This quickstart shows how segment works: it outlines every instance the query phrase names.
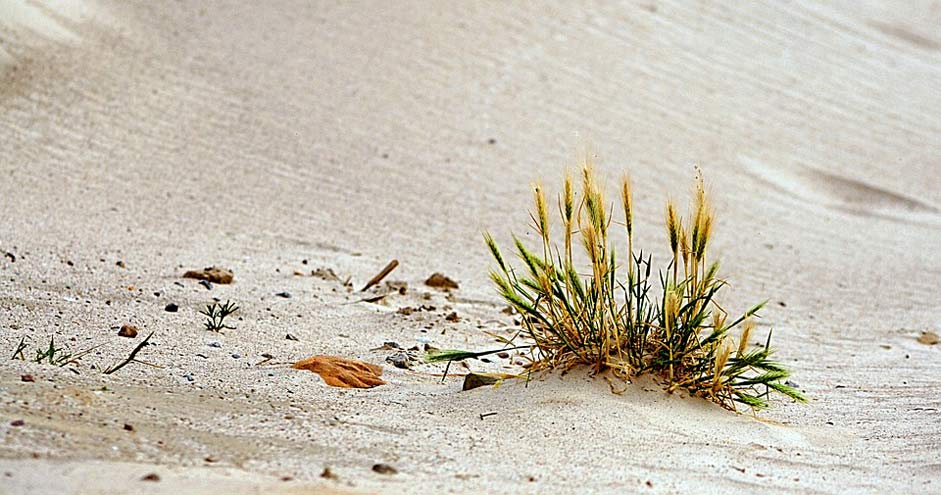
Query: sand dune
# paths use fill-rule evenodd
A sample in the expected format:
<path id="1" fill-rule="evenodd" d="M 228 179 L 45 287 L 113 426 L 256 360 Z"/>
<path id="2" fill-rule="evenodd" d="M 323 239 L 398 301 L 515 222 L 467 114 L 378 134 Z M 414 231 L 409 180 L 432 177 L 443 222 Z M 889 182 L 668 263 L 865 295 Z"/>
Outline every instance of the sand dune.
<path id="1" fill-rule="evenodd" d="M 675 1 L 586 4 L 265 2 L 264 7 L 222 3 L 0 0 L 0 252 L 0 319 L 0 353 L 12 353 L 23 336 L 44 344 L 51 335 L 75 351 L 104 343 L 72 371 L 2 358 L 0 472 L 0 493 L 67 493 L 214 492 L 301 492 L 693 492 L 931 493 L 941 490 L 940 346 L 918 343 L 921 331 L 941 332 L 936 293 L 941 277 L 936 251 L 941 239 L 941 91 L 941 7 L 935 2 L 802 2 L 729 6 Z M 664 260 L 663 200 L 685 197 L 698 163 L 716 195 L 719 217 L 715 249 L 733 286 L 726 304 L 736 312 L 770 297 L 757 339 L 773 328 L 778 355 L 813 402 L 806 406 L 780 400 L 758 416 L 732 414 L 644 381 L 615 396 L 604 381 L 577 373 L 461 393 L 459 376 L 440 381 L 440 366 L 403 370 L 388 366 L 382 343 L 487 348 L 494 343 L 483 331 L 504 332 L 513 325 L 485 277 L 490 261 L 479 234 L 490 229 L 501 244 L 526 227 L 531 182 L 554 184 L 586 143 L 597 152 L 601 172 L 612 180 L 629 171 L 636 187 L 637 243 Z M 367 391 L 334 389 L 286 364 L 322 352 L 385 364 L 387 384 Z M 406 281 L 410 290 L 377 304 L 363 303 L 340 283 L 309 275 L 324 266 L 360 286 L 394 257 L 402 264 L 389 278 Z M 127 322 L 155 335 L 141 364 L 107 377 L 89 368 L 123 359 L 132 342 L 115 334 Z M 239 302 L 237 329 L 219 335 L 204 331 L 197 311 L 214 298 Z M 215 263 L 234 270 L 236 282 L 207 290 L 181 273 Z M 451 295 L 421 284 L 431 272 L 444 272 L 461 283 Z M 512 360 L 469 364 L 475 370 L 518 372 Z M 376 462 L 395 466 L 396 476 L 373 472 Z M 405 317 L 398 307 L 435 306 Z M 269 353 L 275 366 L 253 366 Z M 319 477 L 327 466 L 339 479 Z M 139 481 L 153 471 L 161 482 Z"/>

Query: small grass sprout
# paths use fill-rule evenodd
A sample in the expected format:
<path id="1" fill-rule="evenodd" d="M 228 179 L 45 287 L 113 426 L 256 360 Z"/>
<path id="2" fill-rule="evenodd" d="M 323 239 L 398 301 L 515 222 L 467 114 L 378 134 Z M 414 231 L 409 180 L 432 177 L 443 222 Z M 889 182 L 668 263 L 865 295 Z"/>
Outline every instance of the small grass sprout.
<path id="1" fill-rule="evenodd" d="M 200 310 L 199 313 L 207 317 L 204 326 L 208 331 L 219 332 L 225 329 L 235 329 L 235 327 L 229 326 L 224 323 L 225 319 L 239 309 L 239 307 L 227 300 L 224 304 L 215 303 L 208 304 L 204 310 Z"/>
<path id="2" fill-rule="evenodd" d="M 771 359 L 770 339 L 757 349 L 749 345 L 762 302 L 732 320 L 717 300 L 718 293 L 729 284 L 718 275 L 720 264 L 707 258 L 716 215 L 701 176 L 696 179 L 690 214 L 685 221 L 672 201 L 666 204 L 665 219 L 670 258 L 668 266 L 654 274 L 649 254 L 634 251 L 634 210 L 631 180 L 621 180 L 620 195 L 628 251 L 626 277 L 620 273 L 611 230 L 613 207 L 606 203 L 602 187 L 588 162 L 581 170 L 581 195 L 574 190 L 572 177 L 566 174 L 559 200 L 562 229 L 562 246 L 552 241 L 544 188 L 534 187 L 535 208 L 530 217 L 540 245 L 533 250 L 514 235 L 513 244 L 522 268 L 512 268 L 489 232 L 483 236 L 497 267 L 489 273 L 501 297 L 522 315 L 520 338 L 525 338 L 535 357 L 531 370 L 567 369 L 588 365 L 594 374 L 608 371 L 625 380 L 648 373 L 662 378 L 668 391 L 682 389 L 734 411 L 739 403 L 758 410 L 767 406 L 770 392 L 776 392 L 802 402 L 806 400 L 797 390 L 783 383 L 790 373 Z M 456 360 L 483 354 L 451 350 L 426 357 L 429 362 Z M 576 265 L 572 236 L 579 240 L 588 266 Z M 742 327 L 736 341 L 731 332 L 738 327 Z"/>

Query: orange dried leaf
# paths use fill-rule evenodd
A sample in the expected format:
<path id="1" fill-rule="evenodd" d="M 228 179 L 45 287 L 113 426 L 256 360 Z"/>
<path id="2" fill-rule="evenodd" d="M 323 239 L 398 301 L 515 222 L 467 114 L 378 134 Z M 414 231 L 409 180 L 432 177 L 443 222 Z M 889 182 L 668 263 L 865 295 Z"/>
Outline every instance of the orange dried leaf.
<path id="1" fill-rule="evenodd" d="M 296 362 L 291 366 L 295 369 L 308 370 L 319 374 L 326 384 L 337 387 L 346 388 L 370 388 L 387 383 L 380 378 L 382 371 L 382 367 L 378 365 L 335 356 L 319 355 Z"/>

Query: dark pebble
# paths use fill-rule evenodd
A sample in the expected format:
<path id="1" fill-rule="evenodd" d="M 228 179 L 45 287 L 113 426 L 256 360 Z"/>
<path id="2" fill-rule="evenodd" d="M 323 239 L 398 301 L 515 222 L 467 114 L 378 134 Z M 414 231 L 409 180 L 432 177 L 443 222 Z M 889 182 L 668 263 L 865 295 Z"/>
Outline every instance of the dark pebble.
<path id="1" fill-rule="evenodd" d="M 25 375 L 21 375 L 21 381 L 24 382 L 35 382 L 35 378 L 30 374 L 23 374 Z"/>
<path id="2" fill-rule="evenodd" d="M 217 348 L 221 348 L 222 346 L 222 344 L 221 343 L 217 341 L 214 341 L 207 344 L 211 347 Z"/>
<path id="3" fill-rule="evenodd" d="M 231 353 L 231 357 L 235 359 L 240 359 L 241 357 L 241 355 L 237 353 L 233 353 L 232 355 Z"/>
<path id="4" fill-rule="evenodd" d="M 151 473 L 141 478 L 142 481 L 159 482 L 160 480 L 160 476 L 155 473 Z"/>
<path id="5" fill-rule="evenodd" d="M 503 359 L 508 359 L 510 355 L 506 352 L 500 352 L 496 354 L 498 355 L 497 356 Z"/>
<path id="6" fill-rule="evenodd" d="M 201 280 L 200 279 L 199 284 L 203 286 L 208 290 L 211 290 L 212 288 L 212 283 L 207 280 Z"/>
<path id="7" fill-rule="evenodd" d="M 379 463 L 372 466 L 372 470 L 377 473 L 381 474 L 390 475 L 398 473 L 398 471 L 393 467 L 387 464 Z"/>
<path id="8" fill-rule="evenodd" d="M 134 431 L 134 427 L 131 425 L 127 423 L 126 423 L 123 425 L 123 429 L 126 431 Z"/>
<path id="9" fill-rule="evenodd" d="M 290 298 L 293 296 L 288 292 L 280 292 L 275 294 L 276 296 L 284 298 Z"/>
<path id="10" fill-rule="evenodd" d="M 129 324 L 125 324 L 119 329 L 118 336 L 130 338 L 135 338 L 138 334 L 139 331 L 137 327 Z"/>
<path id="11" fill-rule="evenodd" d="M 168 312 L 174 313 L 178 312 L 179 308 L 177 304 L 172 303 L 165 305 L 165 311 Z"/>
<path id="12" fill-rule="evenodd" d="M 24 426 L 25 425 L 25 421 L 21 419 L 19 419 L 11 422 L 10 425 L 14 427 Z"/>
<path id="13" fill-rule="evenodd" d="M 299 339 L 291 334 L 286 334 L 285 339 L 287 340 L 294 341 L 298 341 Z"/>

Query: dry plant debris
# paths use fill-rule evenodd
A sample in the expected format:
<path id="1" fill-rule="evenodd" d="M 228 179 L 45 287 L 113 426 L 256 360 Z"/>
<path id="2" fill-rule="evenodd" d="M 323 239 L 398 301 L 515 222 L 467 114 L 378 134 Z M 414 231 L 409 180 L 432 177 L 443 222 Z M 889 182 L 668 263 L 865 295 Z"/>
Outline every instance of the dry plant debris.
<path id="1" fill-rule="evenodd" d="M 221 284 L 231 284 L 234 279 L 234 275 L 232 271 L 221 267 L 212 266 L 199 270 L 191 270 L 184 273 L 183 277 L 200 280 L 205 280 L 212 283 Z"/>
<path id="2" fill-rule="evenodd" d="M 459 289 L 458 283 L 443 274 L 435 272 L 424 282 L 428 286 L 446 290 L 455 289 Z"/>
<path id="3" fill-rule="evenodd" d="M 393 259 L 378 273 L 372 278 L 368 281 L 360 291 L 365 291 L 374 286 L 380 282 L 394 270 L 399 264 L 398 260 Z"/>
<path id="4" fill-rule="evenodd" d="M 921 335 L 918 337 L 917 341 L 922 344 L 927 345 L 935 345 L 939 343 L 939 337 L 936 333 L 928 331 L 923 331 Z"/>
<path id="5" fill-rule="evenodd" d="M 345 388 L 370 388 L 387 383 L 380 378 L 382 371 L 382 366 L 336 356 L 318 355 L 297 362 L 292 365 L 293 369 L 307 370 L 317 373 L 321 376 L 325 383 L 331 386 Z"/>
<path id="6" fill-rule="evenodd" d="M 485 241 L 498 267 L 490 273 L 500 295 L 523 316 L 519 333 L 503 341 L 507 346 L 522 338 L 534 356 L 531 370 L 564 369 L 587 365 L 595 373 L 609 371 L 625 381 L 648 372 L 662 378 L 668 391 L 682 389 L 733 410 L 740 403 L 756 409 L 766 407 L 770 391 L 805 402 L 800 392 L 784 383 L 790 373 L 771 359 L 770 332 L 764 345 L 754 348 L 751 344 L 757 314 L 765 303 L 757 304 L 740 315 L 731 317 L 717 301 L 717 295 L 728 283 L 718 275 L 719 263 L 707 259 L 707 250 L 715 223 L 715 213 L 701 177 L 697 179 L 690 215 L 682 219 L 673 201 L 667 203 L 665 215 L 671 262 L 652 277 L 651 255 L 634 249 L 632 183 L 625 177 L 619 185 L 623 221 L 611 219 L 614 208 L 605 201 L 604 189 L 587 160 L 581 168 L 580 194 L 571 175 L 565 177 L 558 205 L 561 218 L 561 244 L 550 235 L 549 208 L 543 186 L 534 186 L 535 209 L 531 214 L 534 232 L 541 245 L 532 250 L 514 236 L 515 251 L 524 266 L 519 270 L 508 263 L 490 234 L 485 234 Z M 427 362 L 449 362 L 494 352 L 474 353 L 457 350 L 444 350 L 427 355 Z M 615 235 L 626 242 L 626 271 L 615 254 Z M 618 234 L 610 228 L 615 222 L 625 228 Z M 577 259 L 588 259 L 586 268 L 576 264 Z M 731 336 L 732 329 L 740 328 L 737 340 Z"/>

